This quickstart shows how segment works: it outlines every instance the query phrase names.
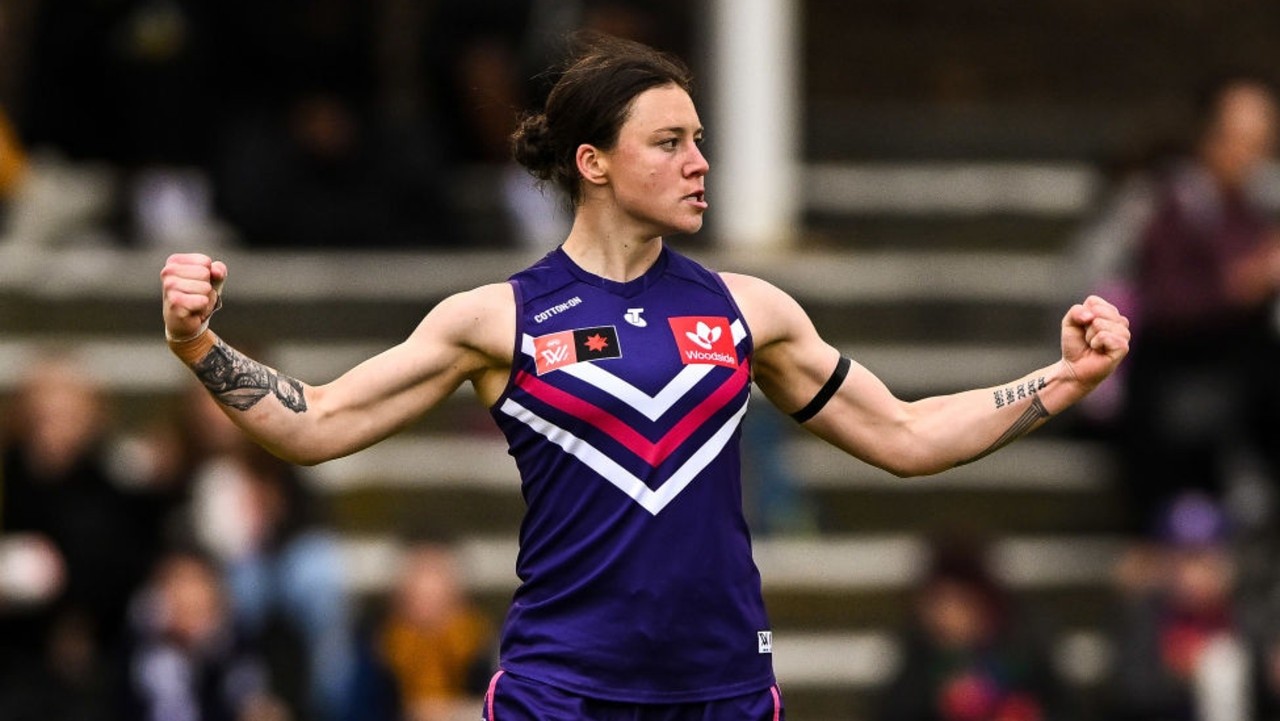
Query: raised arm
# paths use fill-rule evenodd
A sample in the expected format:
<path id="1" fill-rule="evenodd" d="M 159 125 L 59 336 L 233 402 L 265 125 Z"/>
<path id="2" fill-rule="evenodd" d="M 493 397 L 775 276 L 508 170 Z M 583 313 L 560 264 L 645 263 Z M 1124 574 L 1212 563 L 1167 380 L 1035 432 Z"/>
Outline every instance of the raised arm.
<path id="1" fill-rule="evenodd" d="M 1049 418 L 1082 398 L 1108 376 L 1127 353 L 1129 340 L 1128 321 L 1110 304 L 1095 296 L 1071 308 L 1062 320 L 1062 359 L 1001 386 L 906 402 L 895 397 L 877 377 L 856 362 L 842 362 L 838 351 L 821 339 L 806 313 L 790 296 L 766 282 L 747 276 L 724 274 L 724 278 L 742 310 L 755 341 L 755 381 L 774 404 L 787 413 L 816 410 L 803 427 L 854 456 L 901 476 L 930 474 L 979 459 L 1042 425 Z M 833 392 L 825 403 L 813 401 L 822 398 L 824 387 Z M 842 380 L 836 369 L 848 367 Z"/>
<path id="2" fill-rule="evenodd" d="M 197 376 L 231 419 L 253 439 L 284 459 L 308 465 L 350 454 L 387 437 L 423 415 L 469 379 L 483 400 L 494 401 L 504 385 L 512 360 L 515 314 L 513 293 L 506 284 L 489 285 L 449 297 L 432 310 L 405 341 L 364 362 L 330 383 L 312 387 L 245 356 L 207 329 L 208 319 L 220 299 L 216 290 L 228 275 L 226 265 L 199 254 L 171 255 L 162 272 L 164 322 L 170 348 Z"/>

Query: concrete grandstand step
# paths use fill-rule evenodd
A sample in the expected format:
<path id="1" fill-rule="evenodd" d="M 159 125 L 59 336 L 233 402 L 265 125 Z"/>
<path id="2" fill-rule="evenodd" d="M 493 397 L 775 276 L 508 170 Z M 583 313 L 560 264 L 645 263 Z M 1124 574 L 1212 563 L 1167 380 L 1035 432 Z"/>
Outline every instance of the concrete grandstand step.
<path id="1" fill-rule="evenodd" d="M 969 162 L 860 163 L 820 163 L 807 165 L 805 203 L 810 212 L 823 213 L 972 216 L 1002 214 L 1074 218 L 1088 210 L 1101 183 L 1100 173 L 1092 164 L 1077 162 L 1036 163 L 1024 162 Z"/>
<path id="2" fill-rule="evenodd" d="M 776 627 L 800 628 L 816 631 L 897 627 L 904 624 L 918 600 L 915 587 L 850 591 L 835 589 L 795 588 L 775 586 L 767 590 L 765 595 L 771 619 Z M 1019 589 L 1010 596 L 1017 608 L 1028 611 L 1035 621 L 1056 627 L 1092 627 L 1106 624 L 1115 612 L 1115 595 L 1111 586 L 1097 583 L 1069 587 L 1063 585 Z M 499 613 L 510 600 L 510 594 L 485 594 L 490 608 Z"/>
<path id="3" fill-rule="evenodd" d="M 794 248 L 775 251 L 693 250 L 689 253 L 714 269 L 758 274 L 795 293 L 803 301 L 838 301 L 916 297 L 958 300 L 976 297 L 1009 300 L 1044 299 L 1061 278 L 1061 267 L 1040 254 L 988 249 L 977 253 L 971 248 L 932 249 L 916 247 L 909 252 L 852 253 L 848 251 Z M 257 304 L 275 302 L 294 304 L 422 302 L 501 280 L 542 254 L 527 252 L 421 252 L 356 251 L 320 253 L 247 251 L 242 249 L 214 253 L 231 267 L 227 288 L 228 300 Z M 88 299 L 108 303 L 143 301 L 151 307 L 146 317 L 154 323 L 163 253 L 151 251 L 69 249 L 34 251 L 0 247 L 0 296 L 53 304 Z"/>
<path id="4" fill-rule="evenodd" d="M 1007 482 L 985 489 L 974 486 L 938 490 L 914 489 L 910 492 L 860 489 L 824 489 L 809 493 L 819 529 L 829 532 L 858 530 L 872 532 L 904 530 L 920 533 L 935 533 L 958 527 L 1001 532 L 1061 532 L 1075 530 L 1086 532 L 1111 532 L 1124 528 L 1126 521 L 1119 493 L 1111 489 L 1074 493 L 1037 489 L 1032 481 L 1023 480 L 1024 488 L 1014 488 Z"/>
<path id="5" fill-rule="evenodd" d="M 862 490 L 900 492 L 951 490 L 1030 490 L 1053 493 L 1098 492 L 1108 490 L 1113 471 L 1108 454 L 1096 445 L 1065 439 L 1025 439 L 981 461 L 929 477 L 902 480 L 849 457 L 818 440 L 798 435 L 783 451 L 797 479 L 815 489 Z M 319 465 L 307 471 L 318 487 L 332 493 L 367 485 L 414 488 L 451 487 L 481 487 L 516 493 L 519 487 L 514 463 L 507 454 L 505 442 L 495 431 L 481 435 L 442 434 L 397 436 L 356 454 Z"/>
<path id="6" fill-rule="evenodd" d="M 849 593 L 909 589 L 919 582 L 927 568 L 928 548 L 924 539 L 914 534 L 900 534 L 827 536 L 811 539 L 764 538 L 754 541 L 754 553 L 766 592 L 782 589 Z M 1105 585 L 1124 540 L 1114 535 L 1066 535 L 1048 536 L 1009 536 L 996 539 L 991 545 L 990 560 L 995 574 L 1015 591 L 1078 588 Z M 518 583 L 514 570 L 518 547 L 514 528 L 510 534 L 463 538 L 457 545 L 458 561 L 468 587 L 473 591 L 512 591 Z M 347 535 L 342 545 L 348 586 L 360 594 L 384 592 L 397 573 L 402 542 L 387 535 Z"/>
<path id="7" fill-rule="evenodd" d="M 787 448 L 788 463 L 809 487 L 841 489 L 857 488 L 909 492 L 924 490 L 1034 490 L 1040 492 L 1093 492 L 1106 490 L 1115 478 L 1114 460 L 1105 446 L 1094 442 L 1073 441 L 1055 438 L 1032 437 L 1021 440 L 976 463 L 960 466 L 933 476 L 903 479 L 850 458 L 841 451 L 818 439 L 803 437 Z"/>
<path id="8" fill-rule="evenodd" d="M 859 214 L 829 211 L 811 211 L 804 218 L 814 243 L 821 243 L 833 252 L 885 253 L 952 252 L 995 258 L 1002 254 L 1010 261 L 999 267 L 1012 276 L 1024 264 L 1023 259 L 1036 258 L 1055 263 L 1059 272 L 1072 270 L 1072 245 L 1086 218 L 1043 217 L 1002 214 L 955 217 L 951 215 L 922 215 L 902 217 L 890 214 Z"/>

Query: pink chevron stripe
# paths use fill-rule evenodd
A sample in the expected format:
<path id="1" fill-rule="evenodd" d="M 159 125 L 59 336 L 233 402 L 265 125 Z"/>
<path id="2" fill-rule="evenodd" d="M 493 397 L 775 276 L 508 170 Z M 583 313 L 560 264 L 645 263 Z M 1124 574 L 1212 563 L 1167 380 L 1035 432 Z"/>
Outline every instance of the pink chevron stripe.
<path id="1" fill-rule="evenodd" d="M 515 383 L 519 387 L 545 403 L 603 431 L 651 466 L 659 465 L 684 443 L 703 423 L 732 400 L 749 380 L 749 363 L 743 362 L 733 375 L 694 408 L 655 443 L 650 441 L 632 427 L 604 409 L 547 383 L 524 371 L 518 372 Z"/>
<path id="2" fill-rule="evenodd" d="M 770 688 L 773 697 L 774 707 L 773 721 L 779 721 L 780 719 L 782 706 L 781 703 L 780 692 L 777 686 L 775 685 Z"/>
<path id="3" fill-rule="evenodd" d="M 504 675 L 505 670 L 498 670 L 490 681 L 486 695 L 487 721 L 496 721 L 494 717 L 494 707 L 497 681 Z"/>

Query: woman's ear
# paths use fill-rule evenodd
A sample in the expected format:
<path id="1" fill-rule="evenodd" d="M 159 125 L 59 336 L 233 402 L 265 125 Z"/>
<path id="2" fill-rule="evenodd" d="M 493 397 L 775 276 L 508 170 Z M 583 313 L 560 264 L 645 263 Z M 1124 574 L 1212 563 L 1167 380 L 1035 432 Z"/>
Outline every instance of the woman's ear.
<path id="1" fill-rule="evenodd" d="M 588 144 L 583 144 L 578 147 L 576 154 L 576 163 L 579 173 L 585 182 L 599 186 L 607 183 L 608 161 L 604 153 L 595 146 Z"/>

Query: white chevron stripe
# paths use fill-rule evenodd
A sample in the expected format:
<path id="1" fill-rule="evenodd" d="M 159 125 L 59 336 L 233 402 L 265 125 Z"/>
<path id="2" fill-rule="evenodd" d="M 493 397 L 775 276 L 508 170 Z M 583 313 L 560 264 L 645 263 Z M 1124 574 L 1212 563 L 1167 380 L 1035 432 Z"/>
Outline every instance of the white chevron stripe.
<path id="1" fill-rule="evenodd" d="M 655 396 L 651 396 L 594 363 L 587 362 L 565 366 L 561 370 L 611 395 L 635 409 L 652 421 L 656 421 L 665 413 L 716 366 L 709 364 L 688 364 Z"/>
<path id="2" fill-rule="evenodd" d="M 749 397 L 737 411 L 683 464 L 655 491 L 608 456 L 571 432 L 544 419 L 515 401 L 507 399 L 501 407 L 502 412 L 520 421 L 576 458 L 626 494 L 655 516 L 690 484 L 693 480 L 722 450 L 736 429 L 747 409 Z"/>
<path id="3" fill-rule="evenodd" d="M 651 421 L 655 421 L 664 414 L 716 366 L 712 364 L 687 364 L 658 394 L 651 396 L 595 363 L 583 362 L 563 367 L 559 370 L 611 395 L 639 412 Z M 746 336 L 745 327 L 739 318 L 730 325 L 734 344 L 738 345 Z M 524 333 L 522 340 L 522 353 L 535 358 L 534 337 Z"/>

